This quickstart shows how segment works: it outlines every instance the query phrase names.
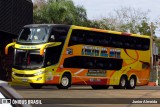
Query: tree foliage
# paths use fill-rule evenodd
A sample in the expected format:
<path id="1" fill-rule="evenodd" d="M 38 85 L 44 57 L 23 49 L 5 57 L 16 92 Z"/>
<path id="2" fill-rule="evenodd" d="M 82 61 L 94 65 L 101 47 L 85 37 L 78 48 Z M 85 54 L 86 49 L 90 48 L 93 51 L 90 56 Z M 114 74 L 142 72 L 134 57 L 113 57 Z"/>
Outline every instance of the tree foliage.
<path id="1" fill-rule="evenodd" d="M 116 9 L 113 13 L 108 15 L 108 16 L 103 18 L 99 20 L 91 20 L 87 19 L 87 16 L 85 8 L 82 6 L 75 6 L 72 0 L 34 0 L 34 23 L 46 23 L 65 24 L 71 24 L 89 27 L 104 29 L 110 30 L 114 30 L 124 32 L 137 33 L 145 35 L 151 35 L 151 27 L 149 17 L 148 18 L 149 11 L 145 11 L 145 12 L 139 9 L 135 9 L 130 7 L 122 7 L 118 9 Z M 152 26 L 154 36 L 155 36 L 156 24 L 158 23 L 154 23 L 154 26 Z M 156 42 L 158 47 L 160 47 L 160 41 L 159 39 L 155 39 L 155 43 Z M 160 53 L 160 48 L 159 51 Z"/>
<path id="2" fill-rule="evenodd" d="M 139 33 L 145 35 L 150 35 L 151 33 L 150 24 L 148 14 L 149 14 L 149 10 L 145 12 L 140 9 L 136 9 L 129 7 L 122 7 L 118 9 L 116 9 L 112 14 L 111 13 L 108 17 L 101 19 L 105 21 L 106 25 L 108 25 L 109 29 L 114 30 L 125 32 L 135 33 Z M 156 28 L 155 24 L 154 23 L 153 32 L 154 33 L 156 32 L 154 32 Z"/>
<path id="3" fill-rule="evenodd" d="M 139 9 L 135 9 L 130 7 L 122 7 L 118 9 L 117 9 L 111 14 L 99 20 L 91 20 L 87 19 L 87 16 L 85 8 L 82 6 L 75 6 L 72 0 L 34 0 L 34 23 L 48 23 L 67 24 L 71 24 L 83 26 L 98 28 L 103 29 L 120 31 L 122 32 L 139 33 L 145 35 L 150 35 L 151 33 L 149 18 L 148 17 L 149 11 L 147 11 L 145 12 Z M 153 30 L 153 34 L 155 34 L 155 31 L 156 27 L 154 23 Z"/>
<path id="4" fill-rule="evenodd" d="M 41 5 L 35 3 L 36 7 L 35 5 L 36 8 L 34 8 L 34 23 L 57 23 L 64 24 L 68 24 L 85 25 L 83 24 L 87 21 L 87 17 L 86 10 L 82 7 L 84 6 L 75 6 L 73 2 L 74 1 L 68 0 L 48 0 L 47 2 L 43 1 L 42 0 Z"/>

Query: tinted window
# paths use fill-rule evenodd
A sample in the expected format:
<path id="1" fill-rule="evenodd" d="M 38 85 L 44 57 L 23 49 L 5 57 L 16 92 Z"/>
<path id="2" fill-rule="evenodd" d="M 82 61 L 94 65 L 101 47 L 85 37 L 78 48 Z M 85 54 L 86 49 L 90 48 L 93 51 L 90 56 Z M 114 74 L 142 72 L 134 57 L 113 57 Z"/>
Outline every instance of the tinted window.
<path id="1" fill-rule="evenodd" d="M 15 52 L 14 60 L 14 64 L 13 64 L 15 68 L 22 69 L 37 69 L 42 67 L 43 66 L 43 62 L 44 58 L 43 56 L 39 55 L 39 50 L 20 50 L 16 49 Z"/>
<path id="2" fill-rule="evenodd" d="M 150 45 L 150 39 L 145 38 L 141 38 L 129 36 L 114 34 L 98 32 L 92 31 L 83 30 L 79 30 L 75 29 L 77 30 L 73 30 L 71 35 L 70 40 L 68 45 L 70 46 L 79 44 L 92 45 L 101 46 L 105 46 L 119 48 L 129 49 L 142 50 L 148 50 Z"/>
<path id="3" fill-rule="evenodd" d="M 48 36 L 49 30 L 49 28 L 47 27 L 32 27 L 30 28 L 26 28 L 22 29 L 22 31 L 18 39 L 18 42 L 33 43 L 39 43 L 46 42 Z"/>
<path id="4" fill-rule="evenodd" d="M 73 56 L 75 57 L 70 57 L 65 59 L 64 61 L 64 65 L 62 65 L 66 68 L 77 68 L 92 69 L 96 69 L 111 70 L 120 70 L 122 66 L 122 61 L 123 63 L 122 59 L 106 58 L 93 57 L 83 56 Z M 75 62 L 76 60 L 76 64 Z"/>
<path id="5" fill-rule="evenodd" d="M 53 27 L 49 38 L 49 41 L 54 42 L 64 42 L 68 33 L 68 31 L 69 29 L 65 27 Z"/>
<path id="6" fill-rule="evenodd" d="M 58 63 L 61 53 L 62 47 L 62 45 L 58 45 L 60 46 L 51 47 L 46 49 L 45 63 L 45 66 L 53 65 Z"/>

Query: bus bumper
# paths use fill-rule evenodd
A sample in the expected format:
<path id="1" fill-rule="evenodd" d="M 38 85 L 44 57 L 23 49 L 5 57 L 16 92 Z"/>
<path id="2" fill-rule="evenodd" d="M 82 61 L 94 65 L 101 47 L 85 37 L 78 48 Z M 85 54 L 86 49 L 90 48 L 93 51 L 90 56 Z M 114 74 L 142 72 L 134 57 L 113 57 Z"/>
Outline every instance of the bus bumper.
<path id="1" fill-rule="evenodd" d="M 25 84 L 34 83 L 38 83 L 42 84 L 45 83 L 44 74 L 38 76 L 30 77 L 17 77 L 17 76 L 12 74 L 12 82 L 14 83 L 18 83 L 22 84 L 20 83 Z"/>

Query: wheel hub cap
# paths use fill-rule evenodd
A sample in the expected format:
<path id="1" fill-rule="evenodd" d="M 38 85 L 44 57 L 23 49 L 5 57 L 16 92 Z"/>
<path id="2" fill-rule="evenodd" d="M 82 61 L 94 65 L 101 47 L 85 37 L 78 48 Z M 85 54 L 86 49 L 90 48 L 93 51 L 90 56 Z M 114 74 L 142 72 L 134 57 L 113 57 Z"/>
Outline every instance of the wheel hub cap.
<path id="1" fill-rule="evenodd" d="M 130 86 L 133 87 L 135 83 L 134 79 L 131 79 L 130 82 Z"/>
<path id="2" fill-rule="evenodd" d="M 122 79 L 121 84 L 123 86 L 125 86 L 126 82 L 125 79 Z"/>
<path id="3" fill-rule="evenodd" d="M 67 77 L 63 77 L 62 80 L 62 84 L 63 86 L 67 86 L 69 82 L 69 81 Z"/>

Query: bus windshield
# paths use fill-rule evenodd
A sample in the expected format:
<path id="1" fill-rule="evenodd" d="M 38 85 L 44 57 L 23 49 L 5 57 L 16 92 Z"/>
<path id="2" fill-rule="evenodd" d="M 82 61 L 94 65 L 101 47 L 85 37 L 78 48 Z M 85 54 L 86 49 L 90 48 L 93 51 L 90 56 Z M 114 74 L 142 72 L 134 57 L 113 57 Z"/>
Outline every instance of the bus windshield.
<path id="1" fill-rule="evenodd" d="M 47 39 L 49 32 L 49 28 L 47 27 L 33 27 L 29 28 L 25 27 L 27 28 L 23 28 L 18 39 L 18 42 L 21 42 L 25 43 L 23 42 L 28 43 L 43 43 L 47 41 Z"/>
<path id="2" fill-rule="evenodd" d="M 34 69 L 41 68 L 43 66 L 44 56 L 42 56 L 39 54 L 39 50 L 21 50 L 15 49 L 14 62 L 14 66 L 15 68 L 26 69 Z"/>

